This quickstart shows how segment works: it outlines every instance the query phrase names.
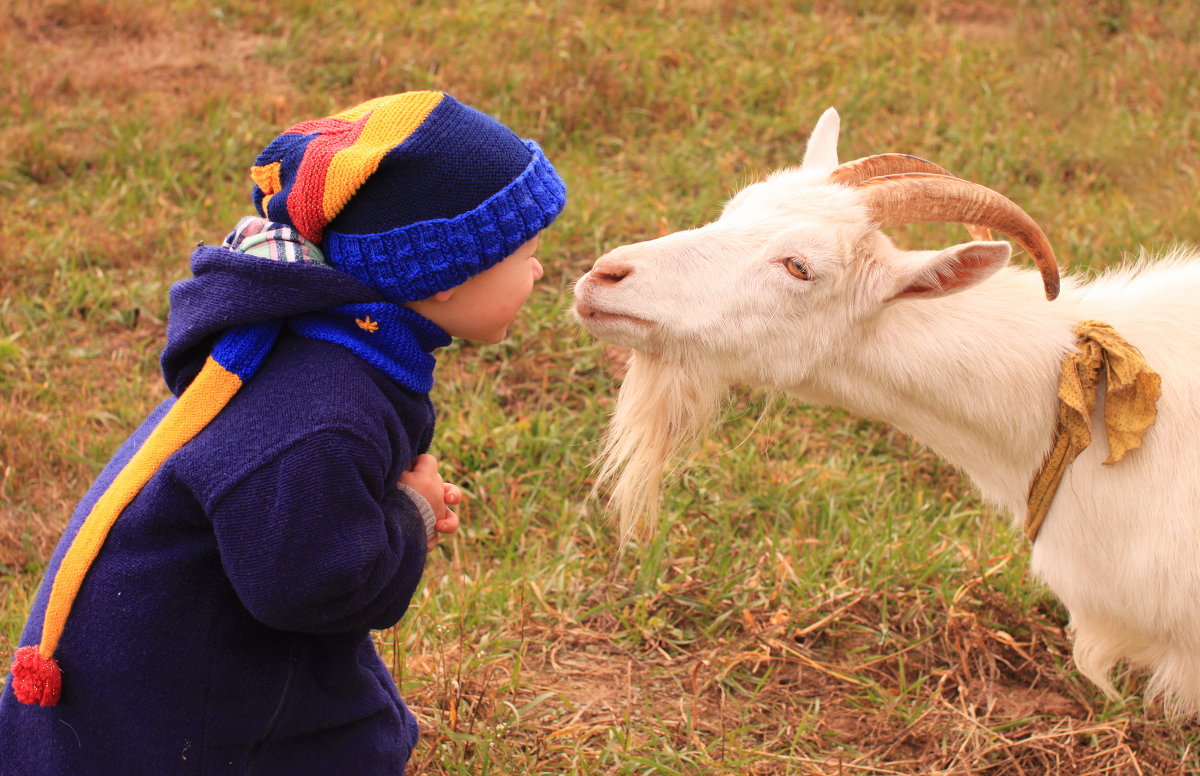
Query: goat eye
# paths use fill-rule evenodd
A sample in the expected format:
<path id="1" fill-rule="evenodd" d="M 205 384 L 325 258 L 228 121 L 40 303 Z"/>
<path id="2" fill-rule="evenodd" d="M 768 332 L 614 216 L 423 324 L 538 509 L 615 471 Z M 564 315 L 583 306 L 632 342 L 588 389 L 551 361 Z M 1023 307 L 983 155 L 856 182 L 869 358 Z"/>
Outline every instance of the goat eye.
<path id="1" fill-rule="evenodd" d="M 798 257 L 787 257 L 782 261 L 789 274 L 798 279 L 807 281 L 812 279 L 806 265 Z"/>

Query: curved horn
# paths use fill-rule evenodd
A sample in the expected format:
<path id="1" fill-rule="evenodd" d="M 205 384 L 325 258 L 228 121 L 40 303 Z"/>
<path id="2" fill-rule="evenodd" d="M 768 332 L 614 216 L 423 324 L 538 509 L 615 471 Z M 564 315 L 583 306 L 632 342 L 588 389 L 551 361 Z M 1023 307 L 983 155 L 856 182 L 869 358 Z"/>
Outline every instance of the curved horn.
<path id="1" fill-rule="evenodd" d="M 885 153 L 865 157 L 842 164 L 830 176 L 831 182 L 856 187 L 861 185 L 871 178 L 904 173 L 924 173 L 943 176 L 956 177 L 946 169 L 935 163 L 913 155 L 894 153 Z M 993 237 L 989 229 L 984 226 L 967 223 L 966 227 L 974 240 L 991 241 Z"/>
<path id="2" fill-rule="evenodd" d="M 830 174 L 831 182 L 857 187 L 868 179 L 881 176 L 913 172 L 920 172 L 954 177 L 949 171 L 933 162 L 912 155 L 895 153 L 884 153 L 865 157 L 842 164 Z"/>
<path id="3" fill-rule="evenodd" d="M 917 222 L 953 222 L 975 224 L 994 229 L 1013 238 L 1032 256 L 1040 271 L 1048 301 L 1057 297 L 1059 289 L 1059 273 L 1054 252 L 1045 234 L 1033 219 L 1016 204 L 1002 195 L 976 183 L 947 175 L 912 172 L 872 178 L 865 181 L 858 187 L 863 201 L 880 227 L 896 226 Z"/>

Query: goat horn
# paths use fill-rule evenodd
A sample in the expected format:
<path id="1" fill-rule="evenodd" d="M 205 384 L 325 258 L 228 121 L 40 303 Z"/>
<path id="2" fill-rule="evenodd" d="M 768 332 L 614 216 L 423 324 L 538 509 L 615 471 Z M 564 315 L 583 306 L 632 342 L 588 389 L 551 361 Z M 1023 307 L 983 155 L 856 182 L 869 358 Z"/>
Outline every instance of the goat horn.
<path id="1" fill-rule="evenodd" d="M 1055 256 L 1047 237 L 1034 220 L 1016 204 L 1002 195 L 981 185 L 963 179 L 937 174 L 914 172 L 876 177 L 863 181 L 858 188 L 867 207 L 880 227 L 898 226 L 916 222 L 951 222 L 975 224 L 993 229 L 1013 238 L 1032 256 L 1041 273 L 1047 299 L 1052 301 L 1059 293 L 1059 274 Z"/>
<path id="2" fill-rule="evenodd" d="M 894 153 L 885 153 L 865 157 L 842 164 L 830 175 L 831 182 L 853 187 L 857 187 L 872 178 L 903 173 L 925 173 L 944 176 L 956 177 L 946 169 L 935 163 L 913 155 Z M 990 241 L 994 238 L 987 227 L 974 224 L 964 224 L 974 240 Z"/>
<path id="3" fill-rule="evenodd" d="M 831 182 L 856 187 L 871 178 L 887 175 L 918 172 L 955 177 L 949 171 L 937 164 L 919 157 L 906 154 L 892 153 L 884 153 L 865 157 L 842 164 L 830 174 Z"/>

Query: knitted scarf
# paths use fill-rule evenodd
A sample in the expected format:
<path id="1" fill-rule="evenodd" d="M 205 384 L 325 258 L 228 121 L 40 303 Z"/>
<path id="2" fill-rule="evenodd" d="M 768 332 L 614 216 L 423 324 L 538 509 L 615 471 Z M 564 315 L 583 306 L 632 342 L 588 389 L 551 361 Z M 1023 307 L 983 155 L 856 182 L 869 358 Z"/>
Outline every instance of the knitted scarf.
<path id="1" fill-rule="evenodd" d="M 54 577 L 44 617 L 40 643 L 19 648 L 12 666 L 14 695 L 23 703 L 51 706 L 61 698 L 62 672 L 54 655 L 74 601 L 88 571 L 121 513 L 167 460 L 212 421 L 264 362 L 284 324 L 301 336 L 324 340 L 346 347 L 408 389 L 425 394 L 433 387 L 434 349 L 450 344 L 451 338 L 436 325 L 401 305 L 382 302 L 344 305 L 287 319 L 248 324 L 225 331 L 217 340 L 202 368 L 91 509 L 66 551 Z M 321 251 L 290 227 L 251 217 L 242 219 L 223 245 L 232 251 L 269 260 L 325 265 Z"/>

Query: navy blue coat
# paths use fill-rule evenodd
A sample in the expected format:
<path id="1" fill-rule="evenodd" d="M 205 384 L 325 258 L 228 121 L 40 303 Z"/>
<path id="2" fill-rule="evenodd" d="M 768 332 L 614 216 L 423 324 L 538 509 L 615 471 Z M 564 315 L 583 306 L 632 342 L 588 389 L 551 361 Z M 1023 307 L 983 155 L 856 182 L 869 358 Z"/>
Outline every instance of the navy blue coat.
<path id="1" fill-rule="evenodd" d="M 63 698 L 53 707 L 17 703 L 8 685 L 0 697 L 0 774 L 154 775 L 181 774 L 401 774 L 417 738 L 417 726 L 373 645 L 369 631 L 392 626 L 403 616 L 422 574 L 426 553 L 425 528 L 416 506 L 395 488 L 400 476 L 431 443 L 435 413 L 427 395 L 406 389 L 344 347 L 284 330 L 262 367 L 209 425 L 165 463 L 120 516 L 84 580 L 55 654 L 63 670 Z M 220 248 L 201 248 L 192 259 L 196 277 L 173 288 L 171 318 L 163 361 L 167 383 L 177 395 L 196 372 L 216 333 L 239 323 L 281 318 L 349 303 L 380 301 L 376 292 L 331 269 L 236 259 Z M 171 405 L 173 397 L 155 410 L 106 466 L 70 520 L 37 596 L 21 644 L 38 643 L 49 588 L 64 551 L 95 501 Z"/>

